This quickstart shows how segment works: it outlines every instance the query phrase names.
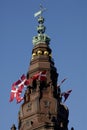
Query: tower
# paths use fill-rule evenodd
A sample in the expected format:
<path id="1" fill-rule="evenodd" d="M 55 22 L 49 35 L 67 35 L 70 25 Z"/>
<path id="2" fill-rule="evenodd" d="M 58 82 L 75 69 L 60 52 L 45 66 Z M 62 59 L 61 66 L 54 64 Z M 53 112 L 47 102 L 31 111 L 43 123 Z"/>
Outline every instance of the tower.
<path id="1" fill-rule="evenodd" d="M 58 74 L 54 61 L 52 57 L 52 51 L 50 47 L 50 38 L 45 34 L 45 30 L 46 28 L 44 25 L 44 19 L 42 15 L 43 9 L 42 9 L 34 15 L 38 17 L 37 36 L 36 36 L 33 37 L 33 43 L 32 56 L 27 74 L 27 79 L 32 79 L 30 82 L 29 87 L 28 85 L 24 95 L 24 101 L 20 108 L 18 116 L 18 130 L 68 130 L 68 119 L 69 111 L 67 107 L 62 103 L 62 97 L 60 87 L 57 87 Z M 41 76 L 46 74 L 46 76 L 45 80 L 40 80 Z M 36 78 L 31 78 L 35 75 L 39 73 L 40 74 L 38 79 Z M 15 130 L 16 128 L 14 125 L 13 126 L 11 129 Z M 47 73 L 42 73 L 45 72 Z"/>

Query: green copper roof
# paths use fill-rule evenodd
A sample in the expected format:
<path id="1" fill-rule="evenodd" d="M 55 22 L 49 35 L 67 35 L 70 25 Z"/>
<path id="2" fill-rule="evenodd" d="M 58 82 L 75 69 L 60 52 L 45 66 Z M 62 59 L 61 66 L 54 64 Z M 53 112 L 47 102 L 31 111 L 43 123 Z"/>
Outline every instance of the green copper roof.
<path id="1" fill-rule="evenodd" d="M 34 36 L 32 41 L 34 46 L 40 43 L 44 43 L 47 44 L 45 43 L 49 44 L 50 40 L 50 39 L 45 33 L 46 27 L 44 25 L 44 17 L 43 19 L 42 14 L 43 10 L 42 9 L 33 15 L 36 17 L 38 16 L 38 20 L 37 33 L 38 33 L 37 36 Z"/>

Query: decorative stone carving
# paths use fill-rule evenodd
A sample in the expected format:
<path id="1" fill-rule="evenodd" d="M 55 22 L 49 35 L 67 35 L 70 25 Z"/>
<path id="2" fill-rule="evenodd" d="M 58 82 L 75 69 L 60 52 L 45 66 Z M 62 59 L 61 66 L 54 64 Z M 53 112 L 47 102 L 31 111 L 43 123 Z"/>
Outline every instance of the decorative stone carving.
<path id="1" fill-rule="evenodd" d="M 45 43 L 49 44 L 50 40 L 50 38 L 45 34 L 39 34 L 36 36 L 34 36 L 32 41 L 34 46 L 35 45 L 36 45 L 40 43 L 44 43 L 45 45 Z"/>
<path id="2" fill-rule="evenodd" d="M 25 89 L 24 100 L 24 102 L 28 102 L 30 99 L 30 88 L 28 86 L 26 91 Z"/>

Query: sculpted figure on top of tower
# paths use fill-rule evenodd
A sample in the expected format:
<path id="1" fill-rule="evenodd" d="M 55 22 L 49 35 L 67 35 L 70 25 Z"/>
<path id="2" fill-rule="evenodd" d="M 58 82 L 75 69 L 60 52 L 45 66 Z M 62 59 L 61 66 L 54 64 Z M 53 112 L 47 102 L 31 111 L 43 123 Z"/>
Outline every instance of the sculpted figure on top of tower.
<path id="1" fill-rule="evenodd" d="M 45 34 L 39 34 L 36 36 L 34 36 L 32 41 L 33 45 L 36 45 L 40 43 L 45 43 L 49 44 L 50 40 L 50 38 Z"/>

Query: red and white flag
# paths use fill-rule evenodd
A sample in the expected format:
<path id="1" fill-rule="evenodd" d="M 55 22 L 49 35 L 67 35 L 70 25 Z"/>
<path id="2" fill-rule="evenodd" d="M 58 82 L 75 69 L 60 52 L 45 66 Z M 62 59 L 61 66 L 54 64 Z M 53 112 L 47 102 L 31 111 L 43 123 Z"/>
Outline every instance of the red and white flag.
<path id="1" fill-rule="evenodd" d="M 17 103 L 20 103 L 24 98 L 19 95 L 22 93 L 17 93 L 16 99 Z"/>
<path id="2" fill-rule="evenodd" d="M 19 88 L 16 87 L 16 83 L 14 83 L 13 82 L 11 91 L 10 96 L 10 100 L 8 101 L 12 102 L 15 98 L 17 101 L 18 104 L 20 99 L 21 102 L 23 99 L 20 95 L 21 95 L 21 90 L 20 92 Z"/>
<path id="3" fill-rule="evenodd" d="M 45 80 L 46 80 L 46 71 L 41 71 L 43 72 L 39 72 L 35 74 L 32 78 L 33 80 L 37 79 L 42 81 Z"/>
<path id="4" fill-rule="evenodd" d="M 21 80 L 17 80 L 15 83 L 16 86 L 20 84 L 21 82 Z"/>
<path id="5" fill-rule="evenodd" d="M 30 79 L 27 79 L 25 75 L 24 74 L 21 76 L 21 80 L 22 82 L 21 83 L 27 86 L 28 85 L 30 84 Z"/>
<path id="6" fill-rule="evenodd" d="M 12 102 L 14 99 L 17 91 L 15 86 L 15 82 L 14 84 L 13 82 L 12 87 L 10 95 L 10 100 L 8 101 Z"/>
<path id="7" fill-rule="evenodd" d="M 30 83 L 30 79 L 27 79 L 25 75 L 24 74 L 21 76 L 21 80 L 18 80 L 16 83 L 17 87 L 18 86 L 20 92 L 21 90 L 21 93 L 24 88 L 25 87 L 29 85 Z M 21 82 L 20 83 L 20 81 L 21 81 Z"/>
<path id="8" fill-rule="evenodd" d="M 72 91 L 73 90 L 69 90 L 66 92 L 64 92 L 60 95 L 64 96 L 64 103 L 66 101 Z"/>
<path id="9" fill-rule="evenodd" d="M 57 87 L 59 87 L 64 83 L 67 78 L 64 78 Z"/>
<path id="10" fill-rule="evenodd" d="M 12 102 L 14 99 L 15 97 L 17 101 L 17 103 L 18 103 L 22 101 L 23 99 L 23 97 L 21 97 L 21 94 L 24 88 L 24 86 L 26 86 L 30 84 L 30 79 L 27 79 L 25 75 L 23 74 L 21 77 L 21 79 L 12 84 L 12 86 L 10 96 L 10 100 L 8 101 Z"/>

